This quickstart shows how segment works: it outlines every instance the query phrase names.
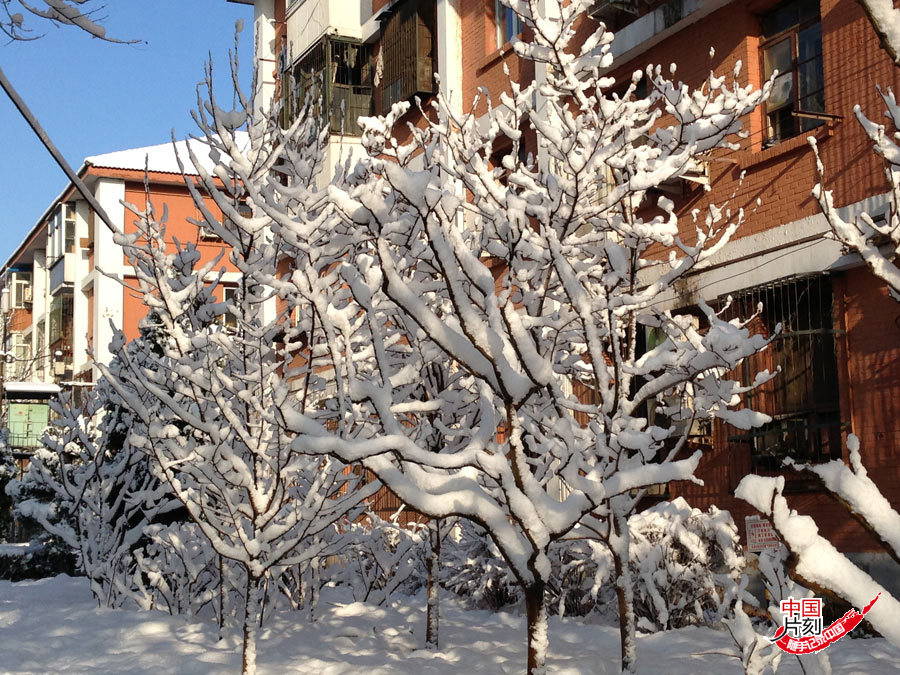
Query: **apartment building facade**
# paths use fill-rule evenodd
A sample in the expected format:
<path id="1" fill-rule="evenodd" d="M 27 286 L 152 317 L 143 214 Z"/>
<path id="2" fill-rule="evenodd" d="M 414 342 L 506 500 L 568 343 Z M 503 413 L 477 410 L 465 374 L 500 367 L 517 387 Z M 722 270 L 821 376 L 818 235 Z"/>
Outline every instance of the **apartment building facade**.
<path id="1" fill-rule="evenodd" d="M 6 297 L 4 341 L 13 358 L 5 365 L 3 376 L 3 402 L 9 429 L 9 442 L 14 450 L 25 456 L 36 448 L 51 416 L 47 399 L 69 389 L 75 396 L 95 382 L 99 374 L 94 362 L 108 363 L 112 356 L 108 348 L 115 328 L 122 328 L 129 340 L 139 336 L 139 324 L 148 311 L 134 291 L 134 274 L 112 232 L 71 183 L 54 200 L 0 270 L 0 285 Z M 146 208 L 145 169 L 150 200 L 158 217 L 168 209 L 166 241 L 196 242 L 203 262 L 215 257 L 224 245 L 190 221 L 200 219 L 200 213 L 186 187 L 175 157 L 177 152 L 189 173 L 193 171 L 184 141 L 109 153 L 86 158 L 78 174 L 119 231 L 135 232 L 137 216 L 123 204 Z M 239 276 L 225 257 L 224 294 Z M 198 157 L 208 157 L 200 143 L 191 140 Z M 211 199 L 206 206 L 218 213 Z"/>
<path id="2" fill-rule="evenodd" d="M 858 103 L 871 119 L 879 119 L 884 104 L 874 85 L 896 86 L 898 76 L 858 3 L 853 0 L 730 0 L 597 1 L 582 26 L 585 36 L 601 21 L 614 32 L 612 76 L 623 83 L 648 65 L 677 63 L 679 80 L 699 86 L 711 71 L 726 75 L 741 61 L 741 83 L 760 86 L 778 71 L 769 101 L 743 121 L 748 133 L 737 152 L 712 158 L 670 189 L 686 233 L 690 231 L 690 211 L 712 201 L 746 209 L 748 219 L 737 235 L 706 267 L 667 292 L 666 307 L 677 311 L 696 307 L 700 300 L 724 308 L 730 295 L 732 315 L 751 315 L 760 301 L 764 309 L 754 323 L 755 330 L 772 335 L 779 323 L 783 329 L 767 351 L 745 365 L 744 378 L 763 368 L 782 368 L 780 377 L 749 396 L 748 403 L 772 416 L 773 422 L 749 434 L 724 424 L 697 429 L 695 443 L 707 449 L 697 474 L 705 484 L 669 484 L 664 497 L 683 496 L 698 508 L 713 504 L 730 510 L 741 528 L 753 510 L 733 496 L 736 485 L 746 473 L 784 474 L 790 505 L 815 517 L 823 533 L 845 551 L 875 550 L 878 546 L 845 510 L 803 475 L 781 469 L 784 457 L 812 463 L 847 457 L 844 442 L 848 433 L 858 434 L 869 473 L 894 505 L 900 499 L 900 308 L 856 256 L 836 242 L 810 193 L 816 181 L 814 157 L 806 138 L 815 136 L 837 204 L 847 215 L 864 210 L 876 218 L 890 207 L 882 169 L 852 111 Z M 454 107 L 465 110 L 482 86 L 495 97 L 508 86 L 508 75 L 523 82 L 542 75 L 514 54 L 511 43 L 523 28 L 517 16 L 496 0 L 374 0 L 357 3 L 321 0 L 233 0 L 255 5 L 260 100 L 285 100 L 282 113 L 289 117 L 314 81 L 323 80 L 318 112 L 333 131 L 331 152 L 346 152 L 358 144 L 356 116 L 381 113 L 393 102 L 434 94 L 436 72 Z"/>

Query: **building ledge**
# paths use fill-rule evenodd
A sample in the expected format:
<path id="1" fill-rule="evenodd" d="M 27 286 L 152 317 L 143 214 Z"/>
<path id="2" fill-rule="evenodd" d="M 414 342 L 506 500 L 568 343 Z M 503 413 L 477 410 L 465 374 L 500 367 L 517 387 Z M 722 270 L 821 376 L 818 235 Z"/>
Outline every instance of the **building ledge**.
<path id="1" fill-rule="evenodd" d="M 801 134 L 769 148 L 759 151 L 747 150 L 742 152 L 738 159 L 738 166 L 740 170 L 753 170 L 759 168 L 768 163 L 779 159 L 787 155 L 795 153 L 801 153 L 805 150 L 811 150 L 808 139 L 813 137 L 820 142 L 834 135 L 837 121 L 830 121 L 815 130 Z"/>
<path id="2" fill-rule="evenodd" d="M 497 49 L 483 57 L 475 66 L 476 73 L 481 73 L 496 63 L 504 59 L 509 55 L 514 53 L 513 43 L 511 41 L 506 43 Z"/>

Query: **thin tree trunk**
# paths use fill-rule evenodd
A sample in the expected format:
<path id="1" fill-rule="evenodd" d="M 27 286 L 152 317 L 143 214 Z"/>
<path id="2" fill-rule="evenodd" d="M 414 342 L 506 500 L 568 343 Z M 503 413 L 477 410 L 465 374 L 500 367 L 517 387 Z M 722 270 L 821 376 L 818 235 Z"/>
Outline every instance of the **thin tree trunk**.
<path id="1" fill-rule="evenodd" d="M 243 628 L 242 675 L 256 675 L 256 651 L 259 619 L 260 597 L 260 579 L 253 577 L 248 569 Z"/>
<path id="2" fill-rule="evenodd" d="M 429 549 L 426 558 L 427 584 L 427 603 L 425 648 L 429 650 L 439 650 L 439 590 L 440 556 L 441 541 L 440 536 L 440 520 L 432 519 L 428 525 Z"/>
<path id="3" fill-rule="evenodd" d="M 548 645 L 548 633 L 546 600 L 545 595 L 546 583 L 544 579 L 539 578 L 524 588 L 525 595 L 528 638 L 527 675 L 543 675 Z"/>
<path id="4" fill-rule="evenodd" d="M 630 540 L 627 519 L 624 515 L 615 514 L 613 518 L 614 535 L 610 544 L 610 549 L 613 557 L 616 580 L 616 590 L 618 605 L 620 628 L 621 660 L 621 672 L 636 675 L 637 669 L 636 629 L 634 607 L 634 589 L 629 562 L 630 558 Z"/>
<path id="5" fill-rule="evenodd" d="M 310 622 L 315 622 L 317 618 L 317 608 L 319 600 L 319 596 L 320 576 L 319 572 L 320 568 L 320 558 L 317 556 L 311 560 L 310 565 L 309 599 L 308 616 Z"/>
<path id="6" fill-rule="evenodd" d="M 223 640 L 225 636 L 225 585 L 224 568 L 222 556 L 217 555 L 217 559 L 219 578 L 218 588 L 219 640 Z"/>

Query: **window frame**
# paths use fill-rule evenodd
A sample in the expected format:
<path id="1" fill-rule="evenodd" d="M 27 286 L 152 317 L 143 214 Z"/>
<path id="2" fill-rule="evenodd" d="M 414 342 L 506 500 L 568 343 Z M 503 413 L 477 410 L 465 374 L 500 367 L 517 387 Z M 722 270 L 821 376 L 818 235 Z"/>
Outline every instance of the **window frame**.
<path id="1" fill-rule="evenodd" d="M 495 0 L 495 5 L 494 9 L 495 15 L 496 40 L 498 49 L 520 37 L 524 29 L 524 23 L 521 17 L 510 8 L 505 5 L 499 0 Z"/>
<path id="2" fill-rule="evenodd" d="M 28 292 L 32 287 L 32 272 L 23 270 L 13 270 L 10 275 L 11 301 L 11 309 L 28 309 L 32 304 L 32 300 L 28 298 Z"/>
<path id="3" fill-rule="evenodd" d="M 763 148 L 769 148 L 821 126 L 830 117 L 825 111 L 825 102 L 824 51 L 821 39 L 821 7 L 820 2 L 816 14 L 804 20 L 800 20 L 798 11 L 798 22 L 770 35 L 765 35 L 765 21 L 781 8 L 791 4 L 799 4 L 799 0 L 788 0 L 774 6 L 760 16 L 761 34 L 759 49 L 760 72 L 766 82 L 768 78 L 767 56 L 775 46 L 789 40 L 790 44 L 791 71 L 780 71 L 776 81 L 790 72 L 791 82 L 791 99 L 786 103 L 772 109 L 768 100 L 763 104 Z M 821 75 L 821 87 L 815 91 L 806 93 L 801 98 L 801 66 L 818 61 Z M 820 25 L 819 34 L 819 48 L 817 54 L 800 63 L 800 34 L 816 25 Z M 773 113 L 789 110 L 792 122 L 792 131 L 788 134 L 781 136 L 771 121 Z M 822 111 L 804 110 L 800 101 L 819 94 L 822 98 Z"/>

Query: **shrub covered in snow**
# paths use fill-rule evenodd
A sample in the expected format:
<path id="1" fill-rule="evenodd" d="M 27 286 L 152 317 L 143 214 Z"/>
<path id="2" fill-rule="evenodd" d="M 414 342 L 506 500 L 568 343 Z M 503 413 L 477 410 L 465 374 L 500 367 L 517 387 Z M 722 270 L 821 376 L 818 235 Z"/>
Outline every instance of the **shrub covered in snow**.
<path id="1" fill-rule="evenodd" d="M 736 526 L 729 513 L 711 506 L 706 512 L 691 507 L 680 497 L 670 502 L 663 502 L 630 518 L 631 546 L 631 562 L 635 583 L 636 607 L 639 627 L 652 632 L 721 620 L 720 599 L 727 588 L 740 578 L 744 563 Z"/>
<path id="2" fill-rule="evenodd" d="M 519 603 L 522 599 L 521 590 L 496 546 L 483 529 L 468 521 L 460 521 L 453 534 L 444 541 L 442 552 L 441 580 L 446 589 L 476 606 L 495 610 Z"/>
<path id="3" fill-rule="evenodd" d="M 348 542 L 323 572 L 323 579 L 332 584 L 347 586 L 352 590 L 354 599 L 379 605 L 388 601 L 393 593 L 397 592 L 408 595 L 414 594 L 425 585 L 425 558 L 427 539 L 427 526 L 414 523 L 404 527 L 399 522 L 400 511 L 387 521 L 370 510 L 365 517 L 347 528 Z"/>
<path id="4" fill-rule="evenodd" d="M 730 589 L 739 579 L 745 563 L 735 524 L 729 513 L 713 507 L 705 511 L 690 507 L 682 497 L 633 515 L 628 521 L 631 543 L 631 568 L 634 585 L 636 621 L 641 630 L 653 632 L 692 625 L 717 623 L 731 609 L 722 603 Z M 548 588 L 549 608 L 559 615 L 582 615 L 593 613 L 614 616 L 617 611 L 612 556 L 605 543 L 586 539 L 575 539 L 556 542 L 551 550 L 552 571 Z M 476 526 L 463 522 L 458 537 L 445 542 L 443 552 L 443 582 L 447 589 L 484 607 L 496 609 L 517 604 L 522 598 L 516 582 L 492 541 Z"/>

